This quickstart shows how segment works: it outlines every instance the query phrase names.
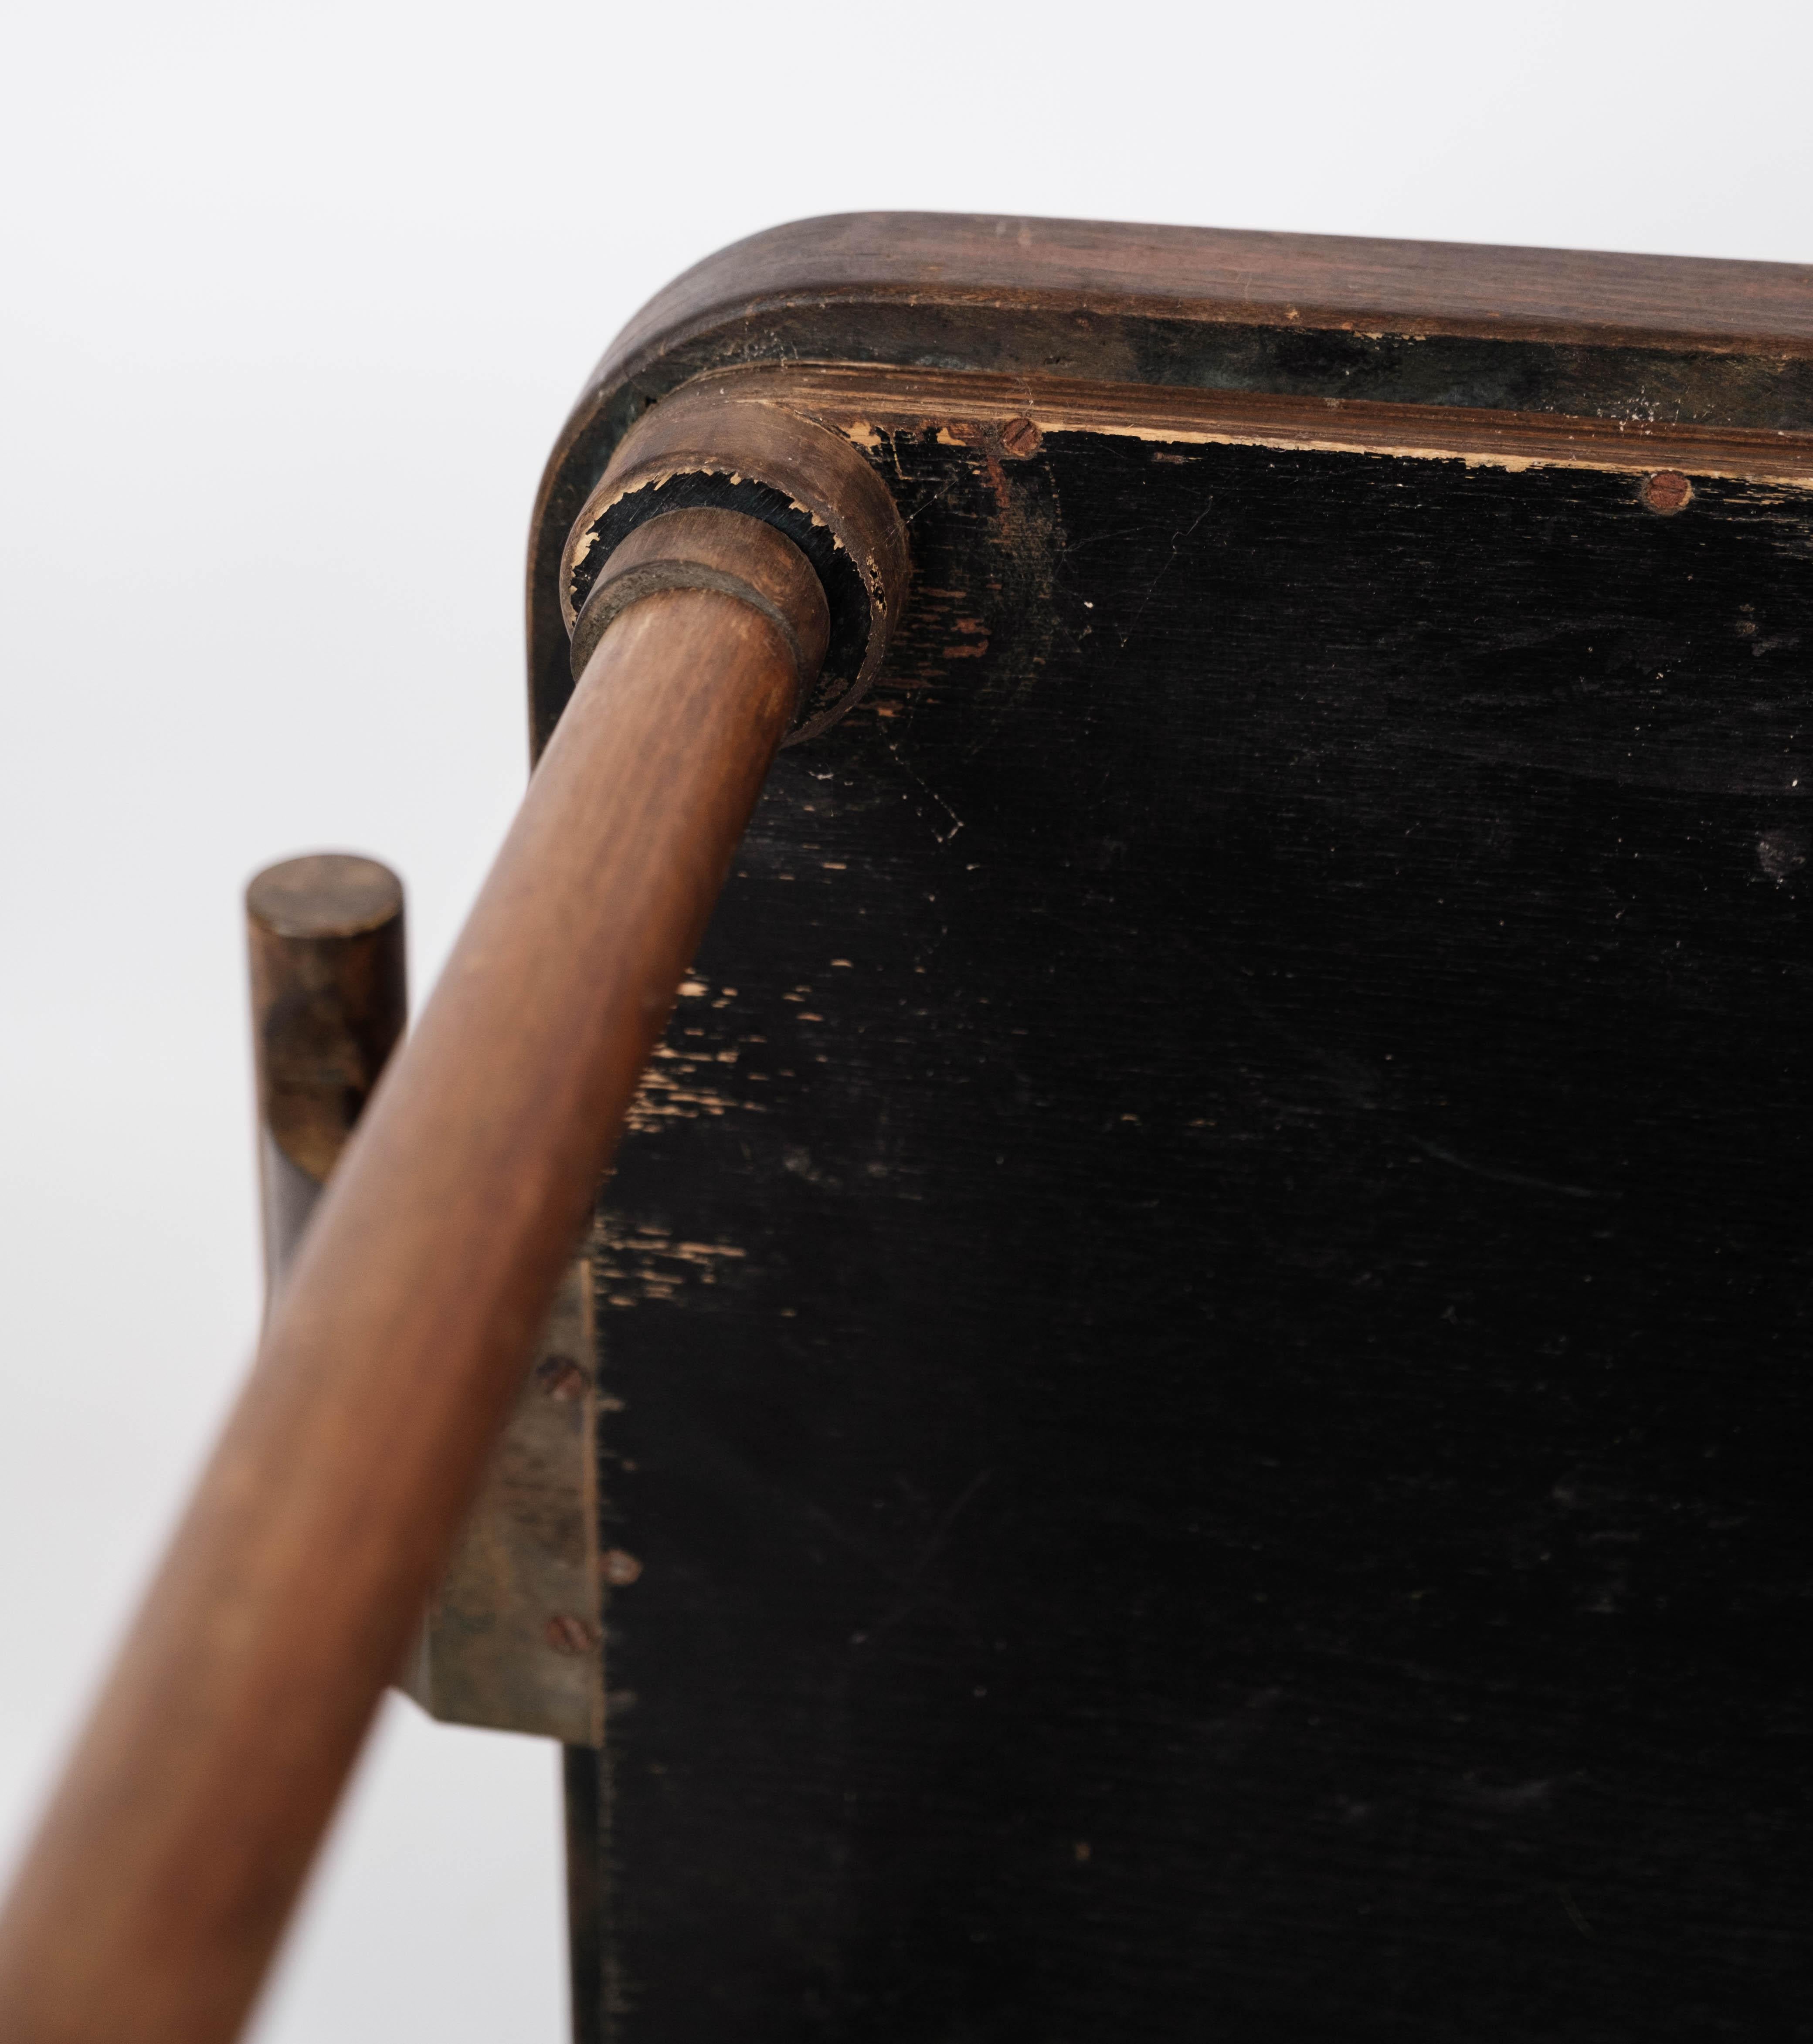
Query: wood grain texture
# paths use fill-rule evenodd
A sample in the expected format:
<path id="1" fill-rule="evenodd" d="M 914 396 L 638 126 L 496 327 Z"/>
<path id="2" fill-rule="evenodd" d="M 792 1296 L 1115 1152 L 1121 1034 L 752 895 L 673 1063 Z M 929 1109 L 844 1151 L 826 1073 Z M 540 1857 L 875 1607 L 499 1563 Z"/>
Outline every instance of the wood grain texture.
<path id="1" fill-rule="evenodd" d="M 969 300 L 991 309 L 1044 298 L 1075 311 L 1176 311 L 1205 321 L 1236 321 L 1258 315 L 1298 324 L 1575 342 L 1611 340 L 1813 355 L 1813 265 L 992 215 L 866 212 L 784 224 L 727 247 L 687 270 L 648 303 L 612 346 L 606 362 L 630 365 L 733 314 L 754 321 L 812 298 L 831 303 L 887 298 L 945 305 Z"/>
<path id="2" fill-rule="evenodd" d="M 1578 2044 L 1813 2036 L 1807 1983 L 1813 1424 L 1805 1185 L 1813 1097 L 1803 1044 L 1813 985 L 1813 498 L 1776 484 L 1708 478 L 1673 516 L 1647 509 L 1637 474 L 1056 429 L 1028 455 L 910 415 L 875 431 L 914 540 L 914 599 L 874 695 L 820 741 L 777 763 L 602 1202 L 607 1537 L 643 1563 L 612 1604 L 607 1754 L 569 1759 L 584 2037 L 626 2044 L 1118 2044 L 1128 2037 L 1264 2044 Z"/>
<path id="3" fill-rule="evenodd" d="M 606 633 L 410 1043 L 386 1074 L 311 1224 L 267 1328 L 254 1370 L 22 1868 L 0 1930 L 0 2031 L 12 2044 L 220 2044 L 237 2032 L 383 1689 L 393 1674 L 470 1500 L 616 1133 L 801 686 L 782 633 L 746 605 L 714 590 L 652 594 Z"/>

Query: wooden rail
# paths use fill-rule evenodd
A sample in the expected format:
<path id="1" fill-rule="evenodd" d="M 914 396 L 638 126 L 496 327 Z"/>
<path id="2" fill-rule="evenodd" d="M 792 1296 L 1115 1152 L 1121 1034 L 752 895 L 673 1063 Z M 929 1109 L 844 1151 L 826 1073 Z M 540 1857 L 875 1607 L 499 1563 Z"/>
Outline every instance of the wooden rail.
<path id="1" fill-rule="evenodd" d="M 219 2044 L 238 2031 L 357 1750 L 464 1513 L 572 1244 L 773 756 L 826 650 L 825 597 L 791 542 L 737 511 L 679 513 L 639 528 L 610 558 L 639 571 L 603 632 L 417 1032 L 379 1083 L 274 1304 L 250 1378 L 64 1773 L 0 1924 L 0 2033 L 12 2044 Z M 705 561 L 699 587 L 673 565 L 690 552 Z"/>

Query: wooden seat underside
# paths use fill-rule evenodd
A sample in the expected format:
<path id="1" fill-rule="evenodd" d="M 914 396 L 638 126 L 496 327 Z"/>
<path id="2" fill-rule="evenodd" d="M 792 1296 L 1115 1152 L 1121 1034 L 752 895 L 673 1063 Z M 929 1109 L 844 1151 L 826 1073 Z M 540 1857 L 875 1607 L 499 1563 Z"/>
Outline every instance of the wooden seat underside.
<path id="1" fill-rule="evenodd" d="M 1616 2039 L 1807 2034 L 1809 1516 L 1809 889 L 1813 888 L 1813 475 L 1803 416 L 1708 398 L 1663 420 L 1483 402 L 1480 385 L 1408 403 L 946 363 L 765 362 L 754 343 L 716 370 L 849 432 L 894 485 L 914 551 L 912 602 L 877 687 L 836 728 L 781 757 L 625 1140 L 597 1228 L 607 1542 L 642 1565 L 610 1605 L 605 1752 L 571 1758 L 585 2023 L 622 2040 L 1095 2040 Z M 1725 335 L 1707 389 L 1738 390 L 1753 357 Z M 536 670 L 544 728 L 560 697 L 552 655 Z"/>

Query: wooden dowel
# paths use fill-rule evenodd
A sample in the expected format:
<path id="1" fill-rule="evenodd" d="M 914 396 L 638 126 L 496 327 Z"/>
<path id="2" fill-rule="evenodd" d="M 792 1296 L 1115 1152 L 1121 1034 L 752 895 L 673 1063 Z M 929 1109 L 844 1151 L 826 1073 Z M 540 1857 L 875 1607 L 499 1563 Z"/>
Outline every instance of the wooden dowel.
<path id="1" fill-rule="evenodd" d="M 0 1924 L 0 2037 L 21 2044 L 222 2044 L 237 2033 L 371 1716 L 467 1508 L 557 1278 L 803 686 L 794 647 L 812 636 L 716 587 L 656 589 L 614 617 L 591 658 L 437 988 L 349 1143 L 272 1312 L 251 1377 L 64 1776 Z M 753 521 L 722 512 L 752 552 L 789 544 Z"/>
<path id="2" fill-rule="evenodd" d="M 268 1300 L 274 1295 L 325 1183 L 402 1032 L 407 1016 L 402 885 L 380 862 L 347 854 L 317 854 L 285 861 L 261 870 L 248 885 L 245 898 L 256 1091 L 261 1214 Z"/>

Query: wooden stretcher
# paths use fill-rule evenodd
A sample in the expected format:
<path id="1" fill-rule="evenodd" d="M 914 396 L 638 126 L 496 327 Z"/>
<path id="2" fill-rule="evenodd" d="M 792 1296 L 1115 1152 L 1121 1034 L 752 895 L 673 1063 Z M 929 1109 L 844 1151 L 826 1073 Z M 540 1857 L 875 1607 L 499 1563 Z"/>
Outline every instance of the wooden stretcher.
<path id="1" fill-rule="evenodd" d="M 1811 1079 L 1803 1074 L 1813 792 L 1813 269 L 996 218 L 868 214 L 779 229 L 700 264 L 650 304 L 595 371 L 549 461 L 530 540 L 529 793 L 457 950 L 401 1052 L 401 893 L 368 861 L 297 862 L 251 893 L 272 1303 L 258 1363 L 0 1923 L 0 2033 L 23 2044 L 210 2044 L 236 2034 L 383 1686 L 399 1678 L 433 1711 L 565 1743 L 575 2038 L 583 2044 L 1117 2044 L 1120 2038 L 1649 2040 L 1808 2034 L 1808 1673 Z"/>

